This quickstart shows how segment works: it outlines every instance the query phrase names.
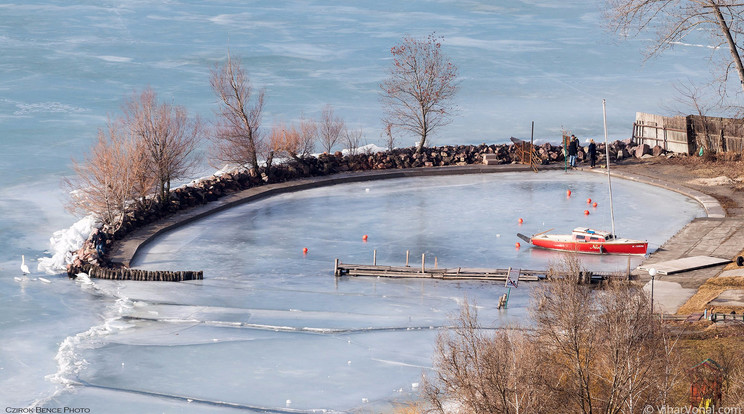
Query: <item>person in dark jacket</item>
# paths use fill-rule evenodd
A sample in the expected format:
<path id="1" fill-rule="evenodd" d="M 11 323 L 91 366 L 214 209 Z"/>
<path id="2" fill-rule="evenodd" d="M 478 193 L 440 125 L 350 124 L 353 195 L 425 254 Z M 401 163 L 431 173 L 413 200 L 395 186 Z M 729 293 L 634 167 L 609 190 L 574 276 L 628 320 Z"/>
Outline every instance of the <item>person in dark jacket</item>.
<path id="1" fill-rule="evenodd" d="M 590 168 L 595 168 L 596 158 L 596 145 L 593 139 L 591 139 L 587 149 L 590 160 Z"/>
<path id="2" fill-rule="evenodd" d="M 572 167 L 576 167 L 576 163 L 578 152 L 578 142 L 577 138 L 573 135 L 572 134 L 571 139 L 568 148 L 569 161 L 569 165 Z"/>
<path id="3" fill-rule="evenodd" d="M 99 230 L 94 230 L 91 240 L 95 247 L 99 258 L 102 258 L 105 253 L 105 244 L 107 239 L 105 233 Z"/>

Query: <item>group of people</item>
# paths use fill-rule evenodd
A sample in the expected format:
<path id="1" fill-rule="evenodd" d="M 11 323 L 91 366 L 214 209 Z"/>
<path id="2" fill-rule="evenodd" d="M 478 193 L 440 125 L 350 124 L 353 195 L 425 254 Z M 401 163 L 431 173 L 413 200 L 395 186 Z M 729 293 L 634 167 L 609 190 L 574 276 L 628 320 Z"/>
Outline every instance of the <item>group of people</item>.
<path id="1" fill-rule="evenodd" d="M 571 135 L 568 145 L 567 151 L 569 159 L 569 167 L 575 168 L 577 163 L 579 147 L 579 142 L 575 135 Z M 596 149 L 596 145 L 593 139 L 591 139 L 586 152 L 589 158 L 590 162 L 590 168 L 595 168 L 596 160 L 597 156 Z"/>

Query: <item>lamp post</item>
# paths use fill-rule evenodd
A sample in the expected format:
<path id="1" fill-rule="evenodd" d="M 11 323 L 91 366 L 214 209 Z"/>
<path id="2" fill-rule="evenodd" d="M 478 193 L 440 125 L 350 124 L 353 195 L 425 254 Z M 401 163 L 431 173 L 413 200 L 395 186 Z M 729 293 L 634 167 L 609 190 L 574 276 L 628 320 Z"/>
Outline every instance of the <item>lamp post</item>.
<path id="1" fill-rule="evenodd" d="M 654 282 L 657 271 L 655 268 L 649 268 L 648 272 L 651 278 L 651 308 L 652 314 L 654 311 Z"/>

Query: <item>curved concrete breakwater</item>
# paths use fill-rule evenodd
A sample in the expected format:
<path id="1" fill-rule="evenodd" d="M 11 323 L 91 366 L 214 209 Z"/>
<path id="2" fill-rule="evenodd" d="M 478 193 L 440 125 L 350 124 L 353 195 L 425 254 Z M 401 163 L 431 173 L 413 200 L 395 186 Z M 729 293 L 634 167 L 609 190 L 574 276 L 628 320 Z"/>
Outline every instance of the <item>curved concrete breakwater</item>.
<path id="1" fill-rule="evenodd" d="M 515 163 L 516 151 L 513 145 L 482 145 L 476 146 L 441 147 L 426 148 L 422 154 L 417 154 L 410 148 L 374 154 L 343 156 L 339 153 L 308 159 L 305 163 L 293 162 L 272 168 L 270 180 L 280 182 L 266 183 L 267 176 L 248 172 L 238 172 L 202 180 L 173 191 L 173 202 L 170 208 L 156 212 L 133 212 L 127 216 L 131 219 L 116 233 L 110 235 L 109 253 L 104 267 L 99 267 L 93 244 L 88 241 L 78 253 L 79 260 L 68 266 L 68 274 L 72 277 L 80 272 L 93 271 L 90 276 L 124 280 L 168 280 L 172 281 L 202 279 L 202 272 L 173 272 L 143 271 L 133 272 L 128 268 L 138 251 L 157 236 L 207 216 L 241 204 L 280 194 L 337 184 L 407 177 L 526 171 L 530 171 L 528 166 Z M 686 187 L 613 172 L 617 176 L 659 186 L 682 193 L 695 199 L 703 205 L 709 217 L 725 217 L 722 207 L 714 198 Z M 616 141 L 610 145 L 611 158 L 640 157 L 647 154 L 664 155 L 663 151 L 633 145 L 626 142 Z M 537 148 L 544 165 L 540 169 L 563 169 L 562 149 L 547 143 Z M 484 154 L 496 154 L 499 165 L 483 165 Z"/>

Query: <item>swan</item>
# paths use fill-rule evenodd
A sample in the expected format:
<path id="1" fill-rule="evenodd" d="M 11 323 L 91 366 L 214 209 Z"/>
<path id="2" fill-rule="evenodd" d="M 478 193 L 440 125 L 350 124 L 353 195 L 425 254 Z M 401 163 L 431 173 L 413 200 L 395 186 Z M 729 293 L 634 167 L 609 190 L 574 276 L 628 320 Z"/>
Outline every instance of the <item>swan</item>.
<path id="1" fill-rule="evenodd" d="M 26 256 L 22 255 L 22 263 L 20 267 L 24 275 L 29 274 L 30 272 L 28 267 L 25 263 L 25 257 Z"/>

